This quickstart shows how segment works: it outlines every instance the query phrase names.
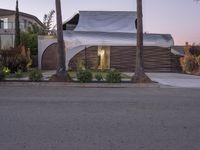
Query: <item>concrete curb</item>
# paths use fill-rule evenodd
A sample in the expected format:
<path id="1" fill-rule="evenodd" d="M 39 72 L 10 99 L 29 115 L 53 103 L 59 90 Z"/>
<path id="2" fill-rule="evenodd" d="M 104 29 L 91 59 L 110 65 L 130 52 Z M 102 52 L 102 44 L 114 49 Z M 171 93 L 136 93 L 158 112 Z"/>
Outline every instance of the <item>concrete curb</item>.
<path id="1" fill-rule="evenodd" d="M 0 86 L 50 86 L 54 87 L 58 86 L 69 87 L 86 88 L 158 88 L 165 87 L 169 87 L 171 86 L 160 85 L 162 84 L 156 83 L 139 84 L 129 83 L 75 83 L 71 82 L 67 83 L 61 82 L 0 82 Z"/>

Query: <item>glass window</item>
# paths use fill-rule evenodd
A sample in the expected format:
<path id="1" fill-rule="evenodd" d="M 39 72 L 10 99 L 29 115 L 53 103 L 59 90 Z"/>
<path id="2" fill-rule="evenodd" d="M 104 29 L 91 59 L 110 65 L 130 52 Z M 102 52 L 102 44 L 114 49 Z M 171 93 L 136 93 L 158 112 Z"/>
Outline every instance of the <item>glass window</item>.
<path id="1" fill-rule="evenodd" d="M 3 23 L 2 22 L 3 26 L 2 24 L 2 29 L 8 29 L 8 18 L 3 18 L 1 19 Z"/>

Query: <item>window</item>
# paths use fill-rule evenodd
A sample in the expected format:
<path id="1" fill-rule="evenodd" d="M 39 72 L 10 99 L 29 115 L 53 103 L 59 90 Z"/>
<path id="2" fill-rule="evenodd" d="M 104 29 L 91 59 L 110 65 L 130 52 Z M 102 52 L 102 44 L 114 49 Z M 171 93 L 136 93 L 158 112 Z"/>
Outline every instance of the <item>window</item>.
<path id="1" fill-rule="evenodd" d="M 24 19 L 24 27 L 26 30 L 27 26 L 27 20 Z"/>
<path id="2" fill-rule="evenodd" d="M 3 29 L 8 29 L 9 24 L 8 23 L 8 18 L 2 18 L 0 22 L 1 22 L 1 27 L 0 28 Z"/>

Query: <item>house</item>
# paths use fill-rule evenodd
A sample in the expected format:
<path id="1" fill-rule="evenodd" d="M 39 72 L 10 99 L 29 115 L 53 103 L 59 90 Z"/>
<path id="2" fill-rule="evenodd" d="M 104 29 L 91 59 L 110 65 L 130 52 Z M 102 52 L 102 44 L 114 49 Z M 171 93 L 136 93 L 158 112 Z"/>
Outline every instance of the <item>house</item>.
<path id="1" fill-rule="evenodd" d="M 113 68 L 117 69 L 121 71 L 134 71 L 135 67 L 136 49 L 137 37 L 136 31 L 137 31 L 136 27 L 137 23 L 136 19 L 136 12 L 128 11 L 81 11 L 70 19 L 63 24 L 63 30 L 66 49 L 66 64 L 68 68 L 75 69 L 79 60 L 82 60 L 87 68 L 94 69 L 108 69 Z M 144 33 L 144 59 L 145 61 L 144 65 L 145 71 L 154 72 L 171 72 L 174 70 L 173 66 L 174 58 L 171 52 L 171 48 L 174 44 L 173 37 L 169 34 L 148 34 Z M 39 46 L 39 59 L 39 68 L 49 70 L 56 69 L 58 61 L 57 60 L 57 48 L 56 39 L 48 39 L 44 37 L 40 37 L 38 42 Z"/>
<path id="2" fill-rule="evenodd" d="M 4 9 L 0 9 L 0 49 L 7 49 L 14 46 L 15 30 L 15 11 L 11 10 Z M 44 26 L 42 22 L 36 17 L 32 15 L 26 13 L 20 12 L 19 15 L 20 28 L 22 32 L 26 32 L 30 26 L 31 28 L 33 24 L 37 26 L 41 29 L 44 29 Z"/>

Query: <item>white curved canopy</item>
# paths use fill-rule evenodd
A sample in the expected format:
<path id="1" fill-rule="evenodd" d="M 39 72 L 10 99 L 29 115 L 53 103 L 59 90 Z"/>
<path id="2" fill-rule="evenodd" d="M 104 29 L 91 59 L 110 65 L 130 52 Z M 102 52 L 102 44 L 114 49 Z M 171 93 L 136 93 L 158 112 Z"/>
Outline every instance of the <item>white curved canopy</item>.
<path id="1" fill-rule="evenodd" d="M 79 14 L 79 21 L 77 26 L 74 31 L 79 31 L 98 32 L 113 32 L 132 33 L 136 33 L 135 21 L 137 16 L 136 17 L 136 12 L 130 11 L 80 11 Z"/>
<path id="2" fill-rule="evenodd" d="M 64 31 L 64 39 L 66 44 L 66 48 L 71 49 L 80 46 L 92 46 L 96 45 L 113 46 L 136 46 L 136 44 L 137 38 L 136 33 L 118 33 L 98 32 L 93 32 L 75 31 Z M 144 46 L 151 46 L 166 47 L 170 47 L 174 45 L 174 42 L 172 37 L 168 34 L 144 34 Z"/>
<path id="3" fill-rule="evenodd" d="M 96 45 L 113 46 L 136 46 L 137 37 L 136 36 L 136 32 L 135 21 L 137 16 L 136 12 L 132 11 L 80 11 L 79 13 L 79 17 L 78 24 L 74 30 L 68 30 L 64 31 L 64 38 L 66 43 L 66 47 L 69 49 L 74 49 L 75 47 L 84 46 L 92 46 Z M 144 34 L 144 46 L 153 46 L 166 47 L 170 47 L 174 45 L 174 42 L 172 36 L 168 34 Z"/>

